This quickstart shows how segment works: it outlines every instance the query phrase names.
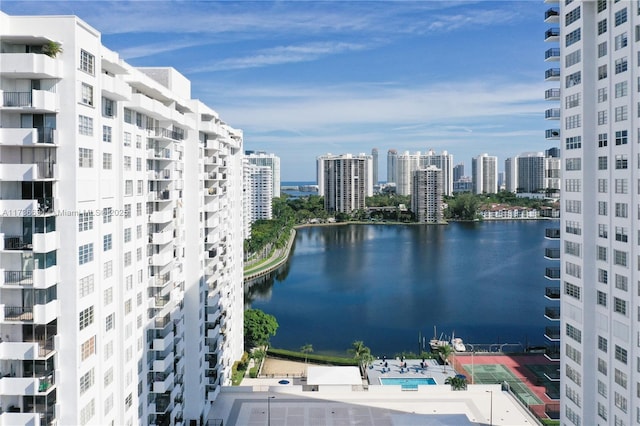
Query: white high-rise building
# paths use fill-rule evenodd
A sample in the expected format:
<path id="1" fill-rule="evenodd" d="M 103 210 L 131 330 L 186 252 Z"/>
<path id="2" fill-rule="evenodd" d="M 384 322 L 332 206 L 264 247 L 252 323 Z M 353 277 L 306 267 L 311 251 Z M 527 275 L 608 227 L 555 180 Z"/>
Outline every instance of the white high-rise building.
<path id="1" fill-rule="evenodd" d="M 517 157 L 510 157 L 505 160 L 505 190 L 508 192 L 516 193 L 518 186 L 518 173 L 517 169 L 518 165 Z"/>
<path id="2" fill-rule="evenodd" d="M 396 183 L 397 179 L 397 150 L 393 149 L 389 149 L 387 156 L 387 183 Z"/>
<path id="3" fill-rule="evenodd" d="M 427 168 L 415 170 L 412 174 L 411 208 L 418 222 L 423 223 L 437 223 L 442 222 L 443 218 L 442 203 L 443 184 L 442 177 L 443 175 L 442 170 L 435 166 L 428 166 Z"/>
<path id="4" fill-rule="evenodd" d="M 377 148 L 373 148 L 371 153 L 372 159 L 372 166 L 373 182 L 374 186 L 379 184 L 379 165 L 378 150 Z"/>
<path id="5" fill-rule="evenodd" d="M 420 168 L 428 168 L 428 166 L 435 166 L 441 170 L 442 174 L 442 188 L 443 194 L 449 196 L 453 194 L 453 184 L 454 180 L 453 165 L 453 155 L 448 153 L 447 151 L 443 151 L 441 154 L 437 154 L 434 150 L 430 149 L 426 154 L 420 156 Z"/>
<path id="6" fill-rule="evenodd" d="M 435 166 L 442 171 L 442 179 L 443 183 L 441 189 L 444 195 L 449 195 L 453 194 L 453 156 L 449 154 L 445 151 L 441 154 L 436 154 L 434 150 L 430 150 L 425 154 L 418 152 L 412 154 L 407 151 L 397 156 L 396 191 L 399 195 L 411 195 L 413 172 L 420 169 L 424 169 L 430 166 Z"/>
<path id="7" fill-rule="evenodd" d="M 317 180 L 319 188 L 319 195 L 324 196 L 325 209 L 329 212 L 351 213 L 356 210 L 365 210 L 365 197 L 373 195 L 372 160 L 372 156 L 363 154 L 355 155 L 348 154 L 340 155 L 327 154 L 317 158 Z"/>
<path id="8" fill-rule="evenodd" d="M 260 166 L 267 166 L 271 168 L 272 174 L 272 197 L 279 198 L 281 193 L 280 192 L 281 183 L 280 172 L 280 158 L 274 154 L 270 154 L 262 151 L 247 151 L 245 155 L 250 164 L 254 164 Z"/>
<path id="9" fill-rule="evenodd" d="M 420 160 L 419 162 L 420 152 L 412 154 L 405 150 L 405 152 L 396 156 L 396 192 L 397 194 L 406 196 L 411 194 L 412 178 L 412 173 L 420 168 Z"/>
<path id="10" fill-rule="evenodd" d="M 273 181 L 272 172 L 272 168 L 268 166 L 260 166 L 253 164 L 249 164 L 245 170 L 245 174 L 244 178 L 247 183 L 246 187 L 249 194 L 250 202 L 248 208 L 251 224 L 257 220 L 267 220 L 272 219 Z"/>
<path id="11" fill-rule="evenodd" d="M 0 223 L 0 368 L 4 374 L 0 391 L 1 423 L 14 425 L 181 424 L 207 417 L 221 385 L 230 383 L 232 363 L 240 358 L 243 349 L 242 192 L 242 133 L 221 122 L 216 112 L 191 97 L 190 81 L 171 68 L 134 68 L 101 44 L 101 34 L 76 16 L 9 16 L 0 11 L 0 212 Z"/>
<path id="12" fill-rule="evenodd" d="M 472 159 L 472 169 L 473 193 L 478 194 L 486 193 L 489 194 L 498 192 L 498 169 L 497 167 L 498 161 L 497 157 L 484 153 L 479 156 Z"/>
<path id="13" fill-rule="evenodd" d="M 559 335 L 561 342 L 561 424 L 634 425 L 640 417 L 639 376 L 640 299 L 638 295 L 640 249 L 636 241 L 640 229 L 637 212 L 640 207 L 637 196 L 640 171 L 637 165 L 639 123 L 637 118 L 639 70 L 637 64 L 640 17 L 638 1 L 555 1 L 555 25 L 544 34 L 547 41 L 559 41 L 561 47 L 546 56 L 558 58 L 561 87 L 558 94 L 561 101 L 557 114 L 560 120 L 562 172 L 561 265 L 560 269 L 561 297 Z M 556 115 L 552 108 L 546 116 Z"/>

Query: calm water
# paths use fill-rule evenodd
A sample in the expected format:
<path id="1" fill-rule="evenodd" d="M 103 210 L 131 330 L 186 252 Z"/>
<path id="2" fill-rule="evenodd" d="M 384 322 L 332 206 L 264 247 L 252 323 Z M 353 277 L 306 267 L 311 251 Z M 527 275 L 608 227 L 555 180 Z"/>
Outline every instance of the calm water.
<path id="1" fill-rule="evenodd" d="M 293 252 L 287 264 L 274 274 L 251 288 L 247 297 L 247 304 L 274 315 L 281 326 L 272 341 L 273 346 L 295 350 L 309 342 L 317 353 L 343 353 L 354 340 L 363 340 L 376 356 L 419 350 L 419 332 L 429 340 L 436 324 L 438 332 L 461 337 L 468 343 L 519 343 L 532 345 L 545 344 L 544 327 L 552 324 L 544 318 L 544 307 L 550 303 L 544 296 L 544 289 L 551 284 L 544 277 L 544 268 L 552 263 L 543 258 L 544 248 L 551 245 L 544 238 L 544 229 L 553 225 L 547 221 L 508 221 L 502 222 L 456 223 L 444 226 L 350 225 L 299 229 Z"/>

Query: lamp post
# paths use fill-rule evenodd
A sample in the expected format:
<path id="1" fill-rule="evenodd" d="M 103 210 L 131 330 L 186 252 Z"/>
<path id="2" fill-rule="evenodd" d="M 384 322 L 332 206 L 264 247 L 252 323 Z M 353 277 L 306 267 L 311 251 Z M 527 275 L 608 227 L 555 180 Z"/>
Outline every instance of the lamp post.
<path id="1" fill-rule="evenodd" d="M 271 425 L 270 420 L 270 400 L 275 398 L 275 396 L 268 396 L 267 400 L 268 408 L 268 426 L 270 426 Z"/>
<path id="2" fill-rule="evenodd" d="M 490 426 L 492 426 L 492 418 L 493 410 L 492 399 L 493 391 L 491 390 L 485 392 L 491 393 L 490 394 Z"/>
<path id="3" fill-rule="evenodd" d="M 472 352 L 472 371 L 471 384 L 474 384 L 474 360 L 475 348 L 473 344 L 466 344 L 467 346 L 471 346 Z"/>

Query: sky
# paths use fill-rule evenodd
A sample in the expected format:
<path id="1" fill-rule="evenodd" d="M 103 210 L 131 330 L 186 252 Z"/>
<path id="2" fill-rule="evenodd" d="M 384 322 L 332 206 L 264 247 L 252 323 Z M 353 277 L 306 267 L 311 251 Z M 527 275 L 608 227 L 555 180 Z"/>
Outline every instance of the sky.
<path id="1" fill-rule="evenodd" d="M 76 15 L 101 32 L 103 44 L 134 66 L 171 66 L 191 80 L 192 95 L 216 110 L 230 126 L 244 130 L 244 149 L 271 152 L 281 158 L 281 181 L 315 181 L 316 157 L 323 154 L 370 153 L 374 146 L 379 151 L 379 180 L 385 181 L 387 150 L 425 152 L 430 149 L 453 154 L 455 164 L 465 163 L 465 174 L 470 175 L 471 158 L 483 153 L 498 156 L 499 169 L 503 171 L 505 159 L 523 152 L 542 151 L 556 145 L 543 137 L 545 128 L 559 127 L 557 122 L 544 121 L 544 110 L 553 106 L 544 101 L 544 90 L 553 87 L 544 82 L 544 71 L 552 66 L 544 61 L 544 51 L 552 46 L 544 43 L 544 11 L 549 7 L 540 0 L 516 1 L 275 1 L 1 1 L 0 10 L 10 15 Z"/>

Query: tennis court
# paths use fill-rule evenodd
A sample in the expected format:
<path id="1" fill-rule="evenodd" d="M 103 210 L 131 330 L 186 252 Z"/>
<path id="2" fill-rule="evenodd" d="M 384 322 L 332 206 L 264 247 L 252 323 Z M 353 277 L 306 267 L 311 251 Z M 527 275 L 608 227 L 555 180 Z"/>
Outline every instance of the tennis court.
<path id="1" fill-rule="evenodd" d="M 538 397 L 529 390 L 529 388 L 506 367 L 498 364 L 477 364 L 473 366 L 473 382 L 477 384 L 499 384 L 504 382 L 508 383 L 514 393 L 518 395 L 522 401 L 529 405 L 544 404 Z M 472 366 L 465 363 L 464 368 L 471 378 Z"/>

